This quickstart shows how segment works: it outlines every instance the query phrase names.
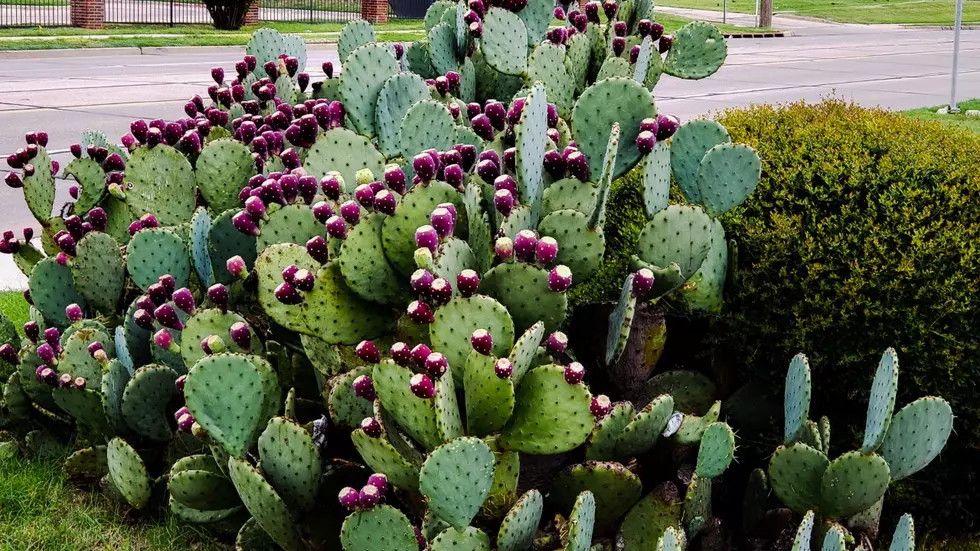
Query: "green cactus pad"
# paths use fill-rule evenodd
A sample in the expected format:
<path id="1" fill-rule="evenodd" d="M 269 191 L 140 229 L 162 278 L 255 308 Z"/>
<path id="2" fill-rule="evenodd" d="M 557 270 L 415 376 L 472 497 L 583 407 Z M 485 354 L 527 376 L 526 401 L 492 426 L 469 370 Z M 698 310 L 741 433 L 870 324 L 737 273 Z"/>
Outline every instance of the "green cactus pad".
<path id="1" fill-rule="evenodd" d="M 71 175 L 80 186 L 81 190 L 79 198 L 74 205 L 74 213 L 84 214 L 99 204 L 106 192 L 106 175 L 98 162 L 90 158 L 75 158 L 63 169 L 63 174 L 66 178 Z"/>
<path id="2" fill-rule="evenodd" d="M 437 76 L 432 66 L 427 45 L 424 41 L 419 41 L 411 44 L 407 49 L 405 54 L 405 58 L 410 69 L 414 73 L 424 78 L 434 78 Z"/>
<path id="3" fill-rule="evenodd" d="M 890 424 L 898 389 L 898 359 L 894 348 L 888 348 L 882 356 L 875 375 L 870 395 L 866 420 L 865 433 L 862 449 L 863 453 L 873 453 L 882 443 Z"/>
<path id="4" fill-rule="evenodd" d="M 459 382 L 463 383 L 463 368 L 472 349 L 470 338 L 473 332 L 478 329 L 486 329 L 493 339 L 492 355 L 499 357 L 506 356 L 514 342 L 514 325 L 504 306 L 492 298 L 480 295 L 467 297 L 457 296 L 445 305 L 436 309 L 434 322 L 429 326 L 429 335 L 433 349 L 445 355 L 455 379 Z"/>
<path id="5" fill-rule="evenodd" d="M 24 392 L 21 382 L 21 374 L 18 372 L 12 372 L 8 377 L 6 383 L 0 389 L 2 392 L 2 402 L 5 409 L 5 414 L 14 419 L 21 420 L 30 419 L 33 409 L 31 405 L 30 397 Z"/>
<path id="6" fill-rule="evenodd" d="M 347 517 L 343 524 L 341 532 L 341 540 L 343 547 L 346 551 L 418 551 L 418 545 L 414 529 L 407 517 L 395 508 L 388 505 L 380 505 L 371 509 L 356 512 Z"/>
<path id="7" fill-rule="evenodd" d="M 29 280 L 29 286 L 35 307 L 49 323 L 60 326 L 67 326 L 69 322 L 65 313 L 65 308 L 72 303 L 77 303 L 84 309 L 86 305 L 85 299 L 80 295 L 75 286 L 71 269 L 57 263 L 55 259 L 49 257 L 37 263 L 32 270 Z"/>
<path id="8" fill-rule="evenodd" d="M 353 20 L 344 25 L 338 41 L 338 52 L 340 60 L 345 60 L 356 48 L 376 41 L 375 31 L 372 25 L 366 20 Z"/>
<path id="9" fill-rule="evenodd" d="M 276 376 L 267 363 L 259 361 L 251 361 L 249 357 L 232 354 L 221 354 L 203 358 L 190 370 L 185 385 L 185 396 L 186 404 L 196 421 L 203 427 L 210 437 L 220 444 L 225 451 L 236 457 L 243 457 L 256 440 L 268 421 L 275 413 L 281 400 Z"/>
<path id="10" fill-rule="evenodd" d="M 511 379 L 516 387 L 531 368 L 539 349 L 540 344 L 544 337 L 544 326 L 543 322 L 537 322 L 525 331 L 514 345 L 508 357 L 512 363 L 513 369 Z"/>
<path id="11" fill-rule="evenodd" d="M 107 448 L 107 457 L 109 476 L 113 485 L 131 506 L 137 509 L 142 509 L 148 504 L 151 494 L 151 481 L 144 464 L 137 452 L 125 441 L 117 437 L 110 441 Z"/>
<path id="12" fill-rule="evenodd" d="M 424 18 L 424 29 L 426 33 L 442 22 L 447 12 L 451 9 L 455 12 L 457 3 L 447 0 L 438 0 L 429 5 Z"/>
<path id="13" fill-rule="evenodd" d="M 300 336 L 304 351 L 316 370 L 316 371 L 325 376 L 330 377 L 344 372 L 348 367 L 343 364 L 339 353 L 337 347 L 315 337 L 305 334 L 301 334 Z"/>
<path id="14" fill-rule="evenodd" d="M 92 327 L 81 328 L 64 338 L 61 358 L 56 370 L 60 374 L 69 374 L 73 377 L 84 377 L 89 388 L 98 389 L 103 376 L 103 370 L 101 366 L 87 351 L 87 347 L 94 342 L 99 342 L 110 358 L 113 354 L 112 341 L 102 330 Z"/>
<path id="15" fill-rule="evenodd" d="M 210 511 L 191 508 L 182 504 L 171 496 L 169 499 L 169 507 L 170 511 L 179 521 L 190 524 L 213 525 L 223 521 L 236 522 L 231 518 L 243 511 L 244 508 L 240 505 L 232 508 Z"/>
<path id="16" fill-rule="evenodd" d="M 826 516 L 834 518 L 848 517 L 869 508 L 882 498 L 887 489 L 890 479 L 888 464 L 882 457 L 874 454 L 865 455 L 858 451 L 851 451 L 844 454 L 832 461 L 823 474 L 821 485 L 821 511 Z"/>
<path id="17" fill-rule="evenodd" d="M 258 439 L 258 449 L 264 476 L 287 504 L 302 510 L 309 510 L 314 504 L 319 486 L 321 471 L 320 454 L 310 435 L 303 427 L 283 417 L 273 417 Z"/>
<path id="18" fill-rule="evenodd" d="M 429 509 L 426 509 L 422 524 L 421 531 L 424 537 L 427 541 L 431 541 L 443 531 L 451 527 L 450 525 L 441 519 L 435 516 L 433 512 Z"/>
<path id="19" fill-rule="evenodd" d="M 821 503 L 820 492 L 821 479 L 830 462 L 823 453 L 807 445 L 798 442 L 788 446 L 779 446 L 770 460 L 768 472 L 773 493 L 788 507 L 798 512 L 819 508 Z"/>
<path id="20" fill-rule="evenodd" d="M 577 33 L 571 36 L 565 44 L 566 52 L 564 63 L 566 69 L 571 76 L 574 86 L 573 95 L 578 96 L 585 89 L 587 81 L 592 45 L 588 34 L 581 33 Z"/>
<path id="21" fill-rule="evenodd" d="M 108 234 L 94 231 L 78 242 L 76 254 L 71 266 L 76 288 L 85 298 L 90 306 L 104 313 L 115 312 L 121 299 L 125 285 L 125 270 L 119 243 Z"/>
<path id="22" fill-rule="evenodd" d="M 429 449 L 433 449 L 443 442 L 436 422 L 436 413 L 432 401 L 418 398 L 411 392 L 409 381 L 413 374 L 410 370 L 397 365 L 387 360 L 376 365 L 373 370 L 372 380 L 379 399 L 397 423 L 412 438 Z"/>
<path id="23" fill-rule="evenodd" d="M 314 271 L 318 269 L 319 264 L 310 257 L 303 246 L 294 244 L 278 244 L 266 248 L 256 260 L 254 265 L 258 278 L 258 300 L 264 311 L 268 315 L 277 323 L 293 331 L 309 333 L 303 313 L 304 305 L 286 305 L 280 302 L 275 298 L 274 291 L 282 282 L 282 270 L 291 265 L 295 265 L 299 268 Z"/>
<path id="24" fill-rule="evenodd" d="M 325 235 L 324 227 L 314 217 L 311 206 L 301 203 L 292 204 L 269 210 L 268 219 L 260 223 L 261 234 L 256 238 L 256 251 L 260 253 L 269 246 L 282 243 L 291 243 L 303 245 L 312 237 Z"/>
<path id="25" fill-rule="evenodd" d="M 801 433 L 799 441 L 817 449 L 823 451 L 823 445 L 822 440 L 817 423 L 813 421 L 808 420 L 803 431 Z"/>
<path id="26" fill-rule="evenodd" d="M 697 183 L 701 201 L 709 215 L 716 217 L 721 215 L 740 204 L 750 195 L 757 185 L 761 175 L 761 161 L 753 148 L 743 144 L 722 143 L 711 148 L 700 162 L 697 179 Z"/>
<path id="27" fill-rule="evenodd" d="M 258 524 L 254 518 L 249 518 L 241 527 L 236 535 L 235 546 L 236 551 L 276 551 L 277 547 L 275 543 Z"/>
<path id="28" fill-rule="evenodd" d="M 386 46 L 379 44 L 367 44 L 354 49 L 343 63 L 343 71 L 340 77 L 340 89 L 349 119 L 360 134 L 370 137 L 375 135 L 374 123 L 377 99 L 386 80 L 398 72 L 397 63 Z"/>
<path id="29" fill-rule="evenodd" d="M 193 169 L 185 156 L 170 146 L 160 144 L 152 148 L 144 146 L 135 150 L 126 163 L 125 179 L 127 183 L 126 202 L 132 214 L 137 217 L 147 213 L 154 214 L 162 226 L 179 225 L 190 219 L 194 211 L 196 198 L 196 182 Z"/>
<path id="30" fill-rule="evenodd" d="M 543 194 L 542 207 L 542 216 L 546 218 L 548 214 L 559 211 L 571 209 L 584 214 L 589 214 L 594 210 L 597 198 L 597 190 L 592 183 L 585 183 L 573 178 L 567 178 L 556 181 L 546 188 Z"/>
<path id="31" fill-rule="evenodd" d="M 679 298 L 689 310 L 716 313 L 721 309 L 723 302 L 723 292 L 729 266 L 729 245 L 725 238 L 724 228 L 718 219 L 713 219 L 711 230 L 711 247 L 704 261 L 698 270 L 679 290 Z"/>
<path id="32" fill-rule="evenodd" d="M 415 247 L 414 234 L 418 227 L 428 224 L 431 212 L 441 203 L 458 203 L 459 210 L 463 210 L 458 191 L 444 182 L 434 181 L 426 186 L 418 185 L 413 187 L 405 194 L 394 215 L 389 216 L 385 219 L 382 234 L 385 252 L 389 260 L 399 272 L 406 276 L 410 275 L 416 268 L 414 257 Z"/>
<path id="33" fill-rule="evenodd" d="M 511 378 L 501 379 L 494 372 L 495 357 L 481 354 L 473 349 L 469 355 L 463 370 L 467 426 L 467 433 L 479 436 L 485 436 L 502 428 L 507 422 L 513 412 L 515 400 L 514 384 Z"/>
<path id="34" fill-rule="evenodd" d="M 617 440 L 623 430 L 630 423 L 635 410 L 630 402 L 616 402 L 609 413 L 596 421 L 595 426 L 586 444 L 586 459 L 600 461 L 617 459 L 616 446 Z"/>
<path id="35" fill-rule="evenodd" d="M 556 106 L 559 116 L 566 118 L 570 115 L 573 104 L 573 95 L 575 83 L 574 78 L 566 68 L 564 61 L 566 53 L 564 48 L 550 42 L 541 42 L 535 47 L 528 60 L 528 82 L 543 82 L 547 91 L 547 99 Z"/>
<path id="36" fill-rule="evenodd" d="M 172 477 L 181 472 L 188 471 L 202 471 L 216 474 L 223 475 L 223 472 L 211 454 L 204 453 L 200 454 L 196 454 L 183 457 L 175 461 L 170 471 L 170 476 Z"/>
<path id="37" fill-rule="evenodd" d="M 230 329 L 236 322 L 245 322 L 244 318 L 231 311 L 223 313 L 218 309 L 199 310 L 187 320 L 181 334 L 182 341 L 188 344 L 182 347 L 180 352 L 185 365 L 189 368 L 206 355 L 200 345 L 203 340 L 210 336 L 215 335 L 222 339 L 228 352 L 243 352 L 262 353 L 262 343 L 253 329 L 249 326 L 251 337 L 249 350 L 244 350 L 230 338 Z"/>
<path id="38" fill-rule="evenodd" d="M 459 70 L 460 76 L 458 99 L 464 102 L 475 102 L 477 85 L 477 71 L 473 62 L 469 57 L 466 57 L 461 65 Z M 464 34 L 468 32 L 464 23 L 462 27 L 457 26 L 457 33 L 461 30 Z M 461 143 L 457 141 L 453 143 Z"/>
<path id="39" fill-rule="evenodd" d="M 385 215 L 374 213 L 365 217 L 351 229 L 347 237 L 342 243 L 339 261 L 340 271 L 351 290 L 364 299 L 391 305 L 400 305 L 409 302 L 410 291 L 403 279 L 388 262 L 383 250 L 382 229 L 385 219 Z"/>
<path id="40" fill-rule="evenodd" d="M 532 219 L 532 211 L 530 207 L 526 205 L 521 205 L 515 207 L 509 217 L 503 219 L 497 213 L 497 219 L 502 220 L 499 224 L 499 231 L 494 235 L 501 236 L 505 236 L 513 239 L 519 231 L 526 229 L 534 229 L 534 225 Z"/>
<path id="41" fill-rule="evenodd" d="M 544 322 L 546 332 L 552 332 L 558 329 L 564 321 L 567 311 L 567 298 L 565 294 L 551 291 L 548 285 L 548 272 L 533 265 L 520 263 L 505 264 L 496 266 L 486 274 L 480 285 L 480 291 L 494 298 L 506 307 L 512 318 L 516 331 L 523 331 L 540 321 Z"/>
<path id="42" fill-rule="evenodd" d="M 784 440 L 787 445 L 791 444 L 800 438 L 808 419 L 811 393 L 811 375 L 807 357 L 800 353 L 793 358 L 790 364 L 785 381 L 784 402 L 785 413 Z"/>
<path id="43" fill-rule="evenodd" d="M 586 490 L 579 494 L 569 516 L 568 523 L 569 528 L 568 541 L 565 551 L 588 551 L 591 545 L 596 513 L 596 503 L 593 494 Z"/>
<path id="44" fill-rule="evenodd" d="M 913 519 L 907 512 L 900 518 L 895 530 L 893 536 L 889 551 L 914 551 L 915 547 L 915 531 Z"/>
<path id="45" fill-rule="evenodd" d="M 485 143 L 483 139 L 478 136 L 471 128 L 463 126 L 456 126 L 453 140 L 454 144 L 468 144 L 481 149 L 483 148 Z"/>
<path id="46" fill-rule="evenodd" d="M 204 511 L 214 511 L 230 509 L 240 506 L 241 502 L 231 481 L 220 473 L 209 470 L 186 469 L 176 473 L 172 473 L 168 483 L 168 488 L 173 499 L 189 508 Z"/>
<path id="47" fill-rule="evenodd" d="M 822 446 L 822 450 L 825 454 L 829 454 L 831 429 L 828 417 L 822 416 L 819 422 L 819 427 L 820 438 Z"/>
<path id="48" fill-rule="evenodd" d="M 544 40 L 548 28 L 552 21 L 554 6 L 549 0 L 529 0 L 524 8 L 519 11 L 519 16 L 526 26 L 528 37 L 528 44 L 533 45 L 538 43 Z M 558 58 L 558 62 L 561 63 L 561 58 Z"/>
<path id="49" fill-rule="evenodd" d="M 134 283 L 144 291 L 152 284 L 157 283 L 160 276 L 168 274 L 174 277 L 177 288 L 184 287 L 188 284 L 191 269 L 187 246 L 176 232 L 163 228 L 141 229 L 131 240 L 127 248 L 127 269 Z M 190 220 L 190 212 L 186 218 Z"/>
<path id="50" fill-rule="evenodd" d="M 519 16 L 503 8 L 492 8 L 487 12 L 483 23 L 484 31 L 480 46 L 486 63 L 495 70 L 506 75 L 522 75 L 527 69 L 528 30 Z"/>
<path id="51" fill-rule="evenodd" d="M 45 148 L 38 147 L 37 154 L 30 162 L 35 168 L 34 174 L 22 177 L 24 197 L 31 212 L 37 220 L 43 222 L 51 217 L 55 196 L 55 177 L 52 171 L 52 162 Z"/>
<path id="52" fill-rule="evenodd" d="M 373 415 L 373 406 L 372 402 L 359 397 L 354 393 L 352 385 L 354 380 L 361 375 L 371 375 L 372 366 L 361 366 L 339 376 L 330 381 L 330 390 L 328 398 L 328 408 L 331 419 L 335 424 L 352 429 L 358 427 L 363 419 Z"/>
<path id="53" fill-rule="evenodd" d="M 633 418 L 617 438 L 615 450 L 618 457 L 640 456 L 653 448 L 674 410 L 674 399 L 669 395 L 659 395 L 633 417 Z"/>
<path id="54" fill-rule="evenodd" d="M 385 309 L 379 305 L 362 300 L 346 285 L 337 260 L 321 267 L 317 275 L 314 289 L 307 294 L 303 307 L 307 331 L 327 342 L 335 344 L 355 344 L 365 339 L 371 339 L 383 334 L 394 325 L 395 320 L 390 310 Z"/>
<path id="55" fill-rule="evenodd" d="M 624 544 L 623 551 L 642 551 L 652 549 L 659 549 L 656 544 L 668 529 L 675 529 L 681 527 L 681 505 L 657 489 L 645 496 L 635 504 L 624 519 L 620 528 L 620 533 Z"/>
<path id="56" fill-rule="evenodd" d="M 390 158 L 400 155 L 402 151 L 401 126 L 407 112 L 416 103 L 431 97 L 429 89 L 422 77 L 415 73 L 403 72 L 391 76 L 384 84 L 378 97 L 375 115 L 375 126 L 377 130 L 379 147 L 384 154 Z"/>
<path id="57" fill-rule="evenodd" d="M 589 160 L 591 180 L 598 181 L 602 168 L 601 160 L 605 153 L 610 130 L 615 122 L 620 123 L 621 133 L 613 179 L 619 178 L 635 165 L 641 157 L 635 143 L 641 120 L 657 116 L 654 101 L 649 91 L 641 84 L 629 78 L 615 77 L 599 81 L 585 90 L 576 103 L 572 116 L 572 133 L 579 148 Z"/>
<path id="58" fill-rule="evenodd" d="M 211 217 L 206 208 L 200 206 L 196 211 L 190 223 L 190 250 L 192 262 L 199 280 L 204 287 L 210 287 L 214 280 L 214 273 L 211 256 L 208 249 L 210 232 L 212 225 Z"/>
<path id="59" fill-rule="evenodd" d="M 427 32 L 429 56 L 433 67 L 436 72 L 443 74 L 452 71 L 458 71 L 458 64 L 456 58 L 456 32 L 454 27 L 444 22 L 437 25 Z"/>
<path id="60" fill-rule="evenodd" d="M 255 163 L 249 148 L 240 142 L 229 138 L 224 138 L 208 142 L 196 160 L 195 171 L 197 185 L 209 207 L 217 213 L 240 206 L 238 198 L 239 191 L 248 184 L 249 178 L 255 174 Z"/>
<path id="61" fill-rule="evenodd" d="M 664 62 L 664 72 L 673 76 L 686 79 L 701 79 L 711 75 L 719 69 L 727 56 L 727 45 L 723 36 L 715 26 L 709 23 L 698 21 L 692 21 L 674 33 L 673 43 Z"/>
<path id="62" fill-rule="evenodd" d="M 692 477 L 687 489 L 684 501 L 682 518 L 690 533 L 694 534 L 701 528 L 704 520 L 712 517 L 711 505 L 712 485 L 712 479 L 708 478 L 701 478 L 696 472 Z"/>
<path id="63" fill-rule="evenodd" d="M 821 547 L 821 551 L 847 551 L 845 536 L 844 535 L 844 528 L 837 524 L 833 524 L 826 533 Z"/>
<path id="64" fill-rule="evenodd" d="M 466 213 L 467 225 L 467 242 L 475 260 L 477 272 L 481 274 L 486 272 L 490 267 L 493 257 L 492 231 L 487 214 L 483 208 L 483 189 L 480 183 L 472 181 L 466 185 L 463 200 Z M 450 283 L 456 283 L 454 278 Z"/>
<path id="65" fill-rule="evenodd" d="M 608 366 L 615 364 L 619 359 L 626 347 L 628 342 L 637 301 L 636 297 L 632 295 L 632 289 L 634 278 L 634 274 L 629 274 L 624 281 L 616 306 L 610 314 L 605 346 L 604 363 Z"/>
<path id="66" fill-rule="evenodd" d="M 167 406 L 175 392 L 176 373 L 168 367 L 151 364 L 138 369 L 126 386 L 122 398 L 121 414 L 130 428 L 139 435 L 157 441 L 166 441 L 171 439 L 173 435 L 168 418 Z"/>
<path id="67" fill-rule="evenodd" d="M 429 456 L 421 468 L 419 482 L 420 491 L 428 500 L 429 509 L 441 519 L 458 528 L 466 527 L 476 515 L 491 489 L 495 463 L 493 453 L 487 444 L 480 439 L 469 437 L 462 437 L 451 441 L 435 449 Z"/>
<path id="68" fill-rule="evenodd" d="M 596 503 L 596 524 L 600 527 L 608 527 L 629 511 L 640 498 L 642 491 L 642 485 L 639 478 L 619 463 L 590 461 L 583 464 L 574 465 L 562 471 L 555 477 L 549 497 L 553 506 L 562 513 L 571 511 L 579 494 L 586 490 L 593 493 Z"/>
<path id="69" fill-rule="evenodd" d="M 702 160 L 707 152 L 719 144 L 729 143 L 731 139 L 726 129 L 719 123 L 710 119 L 698 119 L 688 121 L 681 125 L 671 139 L 669 165 L 678 184 L 687 200 L 693 203 L 700 203 L 702 198 L 699 186 L 698 176 Z"/>
<path id="70" fill-rule="evenodd" d="M 698 454 L 696 473 L 703 478 L 712 478 L 720 476 L 725 470 L 734 458 L 735 446 L 735 436 L 732 430 L 726 423 L 716 422 L 708 425 L 702 437 Z"/>
<path id="71" fill-rule="evenodd" d="M 718 420 L 721 408 L 721 401 L 716 401 L 704 416 L 700 417 L 693 415 L 688 415 L 684 416 L 680 427 L 673 437 L 675 441 L 681 444 L 688 445 L 698 443 L 708 425 Z"/>
<path id="72" fill-rule="evenodd" d="M 550 365 L 536 368 L 525 375 L 517 389 L 515 409 L 510 421 L 502 430 L 500 444 L 505 448 L 532 454 L 554 454 L 569 451 L 585 442 L 592 430 L 593 420 L 590 408 L 592 396 L 583 384 L 570 385 L 564 379 L 564 367 L 556 365 Z"/>
<path id="73" fill-rule="evenodd" d="M 488 536 L 476 527 L 466 527 L 462 529 L 451 527 L 438 534 L 430 544 L 431 551 L 491 551 L 489 540 Z"/>
<path id="74" fill-rule="evenodd" d="M 33 268 L 44 256 L 40 250 L 31 243 L 24 243 L 19 248 L 12 256 L 15 264 L 20 271 L 25 275 L 29 275 Z"/>
<path id="75" fill-rule="evenodd" d="M 108 474 L 108 467 L 107 450 L 106 446 L 96 446 L 78 450 L 67 457 L 64 463 L 65 473 L 71 478 L 75 479 L 98 480 Z"/>
<path id="76" fill-rule="evenodd" d="M 447 107 L 440 102 L 430 99 L 417 102 L 409 108 L 402 119 L 400 133 L 401 139 L 400 150 L 406 158 L 410 159 L 427 149 L 433 148 L 440 152 L 452 148 L 455 131 L 454 120 Z"/>
<path id="77" fill-rule="evenodd" d="M 441 439 L 447 441 L 464 435 L 463 425 L 460 413 L 454 380 L 452 376 L 443 376 L 435 382 L 436 395 L 434 401 L 434 405 L 436 413 L 436 423 Z"/>
<path id="78" fill-rule="evenodd" d="M 750 473 L 744 494 L 742 510 L 742 528 L 747 533 L 753 533 L 762 523 L 768 510 L 768 498 L 770 491 L 765 471 L 757 468 Z"/>
<path id="79" fill-rule="evenodd" d="M 108 369 L 102 378 L 101 385 L 101 391 L 105 398 L 105 413 L 116 432 L 120 433 L 128 430 L 128 426 L 122 414 L 122 401 L 125 388 L 130 379 L 131 375 L 127 368 L 119 360 L 113 360 L 109 365 Z"/>
<path id="80" fill-rule="evenodd" d="M 255 237 L 241 233 L 233 225 L 232 218 L 239 210 L 233 209 L 224 212 L 215 218 L 209 231 L 208 248 L 214 273 L 214 281 L 228 285 L 235 280 L 227 270 L 226 265 L 227 259 L 240 255 L 248 266 L 254 266 L 257 254 Z"/>
<path id="81" fill-rule="evenodd" d="M 614 123 L 610 132 L 602 164 L 602 171 L 598 182 L 597 201 L 596 205 L 589 218 L 588 228 L 601 228 L 605 222 L 605 214 L 608 195 L 614 178 L 613 173 L 615 168 L 617 156 L 617 151 L 621 133 L 619 123 Z"/>
<path id="82" fill-rule="evenodd" d="M 605 248 L 605 238 L 600 227 L 589 229 L 589 217 L 578 210 L 565 209 L 553 212 L 545 217 L 538 226 L 539 235 L 553 237 L 558 241 L 559 249 L 555 263 L 567 265 L 571 270 L 576 281 L 585 281 L 597 271 L 601 264 Z M 589 184 L 579 184 L 585 188 L 594 191 Z"/>
<path id="83" fill-rule="evenodd" d="M 712 221 L 703 210 L 695 206 L 671 205 L 656 214 L 646 225 L 640 235 L 636 251 L 640 259 L 649 264 L 659 267 L 666 267 L 673 263 L 677 264 L 683 277 L 688 279 L 700 268 L 711 247 L 711 233 Z"/>
<path id="84" fill-rule="evenodd" d="M 548 141 L 547 134 L 547 107 L 550 94 L 546 93 L 544 85 L 536 83 L 528 95 L 515 132 L 516 152 L 515 160 L 518 179 L 518 190 L 520 202 L 531 208 L 531 225 L 536 224 L 540 217 L 540 209 L 544 189 L 543 174 L 543 160 Z"/>
<path id="85" fill-rule="evenodd" d="M 284 35 L 283 37 L 284 45 L 282 53 L 285 53 L 289 56 L 297 58 L 300 70 L 305 70 L 307 62 L 307 52 L 305 40 L 301 36 L 295 35 Z"/>
<path id="86" fill-rule="evenodd" d="M 270 61 L 277 61 L 279 55 L 285 51 L 285 41 L 283 37 L 277 30 L 268 28 L 262 28 L 255 31 L 252 35 L 246 46 L 246 54 L 255 56 L 257 59 L 256 73 L 262 73 L 262 68 L 264 64 Z"/>
<path id="87" fill-rule="evenodd" d="M 600 68 L 596 78 L 599 81 L 609 78 L 629 78 L 634 73 L 629 63 L 625 58 L 617 57 L 609 57 L 604 60 Z"/>
<path id="88" fill-rule="evenodd" d="M 929 464 L 942 450 L 951 433 L 953 425 L 953 415 L 949 404 L 940 397 L 923 397 L 905 406 L 893 417 L 880 451 L 890 467 L 891 478 L 898 481 L 920 470 Z"/>
<path id="89" fill-rule="evenodd" d="M 543 512 L 543 499 L 541 493 L 535 488 L 525 493 L 514 505 L 502 520 L 497 537 L 497 545 L 498 551 L 525 551 L 530 548 L 532 542 Z"/>
<path id="90" fill-rule="evenodd" d="M 228 464 L 229 475 L 245 506 L 265 532 L 279 545 L 287 551 L 301 551 L 305 547 L 292 520 L 287 506 L 269 483 L 265 480 L 260 472 L 243 459 L 232 457 Z"/>
<path id="91" fill-rule="evenodd" d="M 652 44 L 652 37 L 644 37 L 642 41 L 639 45 L 639 51 L 634 66 L 631 77 L 638 82 L 645 84 L 646 78 L 651 62 L 651 57 L 660 57 L 654 53 L 655 49 Z"/>
<path id="92" fill-rule="evenodd" d="M 351 433 L 352 442 L 365 463 L 375 472 L 384 473 L 395 487 L 407 490 L 417 490 L 419 485 L 419 467 L 412 463 L 399 453 L 389 441 L 384 438 L 375 438 L 368 435 L 360 428 Z"/>
<path id="93" fill-rule="evenodd" d="M 384 156 L 373 145 L 369 139 L 345 128 L 334 128 L 320 135 L 306 156 L 304 167 L 309 174 L 321 179 L 330 171 L 338 171 L 343 178 L 346 192 L 351 194 L 356 186 L 356 172 L 363 169 L 370 169 L 373 174 L 380 177 L 384 169 Z"/>

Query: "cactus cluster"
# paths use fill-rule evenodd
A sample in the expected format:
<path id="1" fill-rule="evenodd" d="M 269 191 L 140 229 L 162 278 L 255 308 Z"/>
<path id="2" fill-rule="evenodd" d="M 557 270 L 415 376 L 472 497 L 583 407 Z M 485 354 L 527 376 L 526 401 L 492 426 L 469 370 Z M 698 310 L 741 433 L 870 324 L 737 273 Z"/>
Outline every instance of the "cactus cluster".
<path id="1" fill-rule="evenodd" d="M 668 295 L 697 310 L 718 309 L 732 251 L 717 217 L 746 199 L 759 180 L 760 160 L 749 147 L 731 144 L 725 129 L 710 121 L 680 122 L 656 110 L 652 91 L 663 74 L 696 80 L 713 74 L 726 58 L 725 40 L 713 26 L 694 22 L 668 37 L 654 21 L 650 0 L 592 2 L 567 14 L 540 0 L 437 2 L 425 15 L 426 39 L 408 46 L 378 43 L 370 24 L 352 21 L 339 36 L 340 68 L 324 63 L 325 80 L 311 83 L 303 40 L 266 29 L 254 33 L 231 81 L 220 66 L 211 70 L 210 102 L 196 95 L 176 122 L 136 120 L 117 146 L 98 132 L 85 132 L 64 172 L 74 178 L 73 203 L 53 217 L 55 165 L 45 153 L 46 134 L 36 133 L 7 162 L 23 173 L 6 178 L 24 194 L 43 229 L 39 245 L 6 232 L 0 245 L 30 277 L 31 319 L 22 342 L 9 322 L 0 323 L 0 368 L 9 369 L 0 421 L 34 429 L 27 440 L 74 425 L 83 447 L 65 461 L 71 476 L 101 480 L 108 491 L 138 510 L 164 504 L 182 521 L 236 529 L 238 549 L 379 551 L 383 550 L 674 549 L 726 539 L 712 505 L 712 486 L 734 460 L 737 444 L 709 380 L 695 371 L 671 370 L 650 378 L 656 357 L 635 370 L 635 354 L 659 338 L 644 309 Z M 812 473 L 823 435 L 796 471 L 834 480 L 799 507 L 833 520 L 866 510 L 882 496 L 881 482 L 909 474 L 933 459 L 946 441 L 920 429 L 938 420 L 938 401 L 890 417 L 895 393 L 876 383 L 866 446 L 849 464 Z M 600 270 L 605 249 L 605 215 L 611 182 L 633 169 L 642 171 L 648 219 L 599 354 L 571 342 L 568 291 Z M 785 449 L 804 449 L 808 431 L 795 427 Z M 672 178 L 691 204 L 667 205 Z M 805 426 L 806 407 L 795 403 L 792 417 Z M 612 398 L 589 389 L 607 378 Z M 846 476 L 868 499 L 835 482 Z"/>

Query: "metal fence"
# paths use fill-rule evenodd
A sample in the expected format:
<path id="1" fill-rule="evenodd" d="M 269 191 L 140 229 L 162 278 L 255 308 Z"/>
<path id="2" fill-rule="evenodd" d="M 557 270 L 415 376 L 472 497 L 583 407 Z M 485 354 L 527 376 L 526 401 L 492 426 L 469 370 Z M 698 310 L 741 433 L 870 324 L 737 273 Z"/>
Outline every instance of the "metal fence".
<path id="1" fill-rule="evenodd" d="M 40 26 L 64 26 L 71 25 L 71 17 L 69 0 L 0 0 L 0 28 L 11 27 Z"/>

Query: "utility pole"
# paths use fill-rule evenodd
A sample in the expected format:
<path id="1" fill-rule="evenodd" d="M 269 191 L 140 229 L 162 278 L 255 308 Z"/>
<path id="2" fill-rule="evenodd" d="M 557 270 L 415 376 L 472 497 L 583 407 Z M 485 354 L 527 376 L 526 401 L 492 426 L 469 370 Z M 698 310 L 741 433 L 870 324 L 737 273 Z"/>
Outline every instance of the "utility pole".
<path id="1" fill-rule="evenodd" d="M 951 81 L 950 100 L 948 110 L 949 113 L 957 113 L 960 111 L 956 101 L 956 91 L 958 72 L 958 62 L 959 52 L 960 34 L 962 23 L 963 0 L 957 0 L 955 17 L 954 32 L 954 38 Z"/>
<path id="2" fill-rule="evenodd" d="M 772 27 L 773 9 L 773 0 L 760 0 L 759 27 L 767 28 Z"/>

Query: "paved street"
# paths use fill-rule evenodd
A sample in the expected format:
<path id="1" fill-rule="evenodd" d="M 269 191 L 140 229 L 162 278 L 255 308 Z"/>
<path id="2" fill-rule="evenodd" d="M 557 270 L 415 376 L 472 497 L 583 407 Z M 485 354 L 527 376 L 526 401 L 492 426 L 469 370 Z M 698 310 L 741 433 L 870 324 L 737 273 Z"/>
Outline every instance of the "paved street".
<path id="1" fill-rule="evenodd" d="M 687 119 L 730 107 L 804 99 L 814 101 L 832 94 L 864 104 L 899 110 L 948 102 L 952 40 L 952 31 L 796 23 L 794 37 L 730 40 L 728 63 L 713 77 L 700 81 L 685 81 L 665 76 L 656 89 L 658 109 Z M 176 118 L 182 115 L 182 106 L 192 94 L 203 93 L 209 82 L 209 68 L 218 64 L 233 72 L 233 63 L 241 58 L 241 48 L 213 48 L 204 50 L 180 49 L 111 52 L 98 50 L 70 56 L 34 53 L 28 58 L 0 52 L 0 152 L 6 154 L 23 145 L 23 133 L 32 130 L 47 130 L 50 136 L 49 150 L 65 150 L 86 129 L 99 129 L 115 140 L 127 131 L 132 118 Z M 963 31 L 961 50 L 960 98 L 980 96 L 980 31 Z M 0 185 L 0 229 L 34 224 L 19 192 Z M 323 61 L 338 61 L 334 46 L 310 46 L 309 71 L 316 76 Z M 0 289 L 21 283 L 8 275 L 9 258 L 0 254 Z M 54 155 L 65 166 L 68 154 Z M 779 21 L 783 29 L 794 23 Z M 7 169 L 5 162 L 0 169 L 1 178 Z"/>

